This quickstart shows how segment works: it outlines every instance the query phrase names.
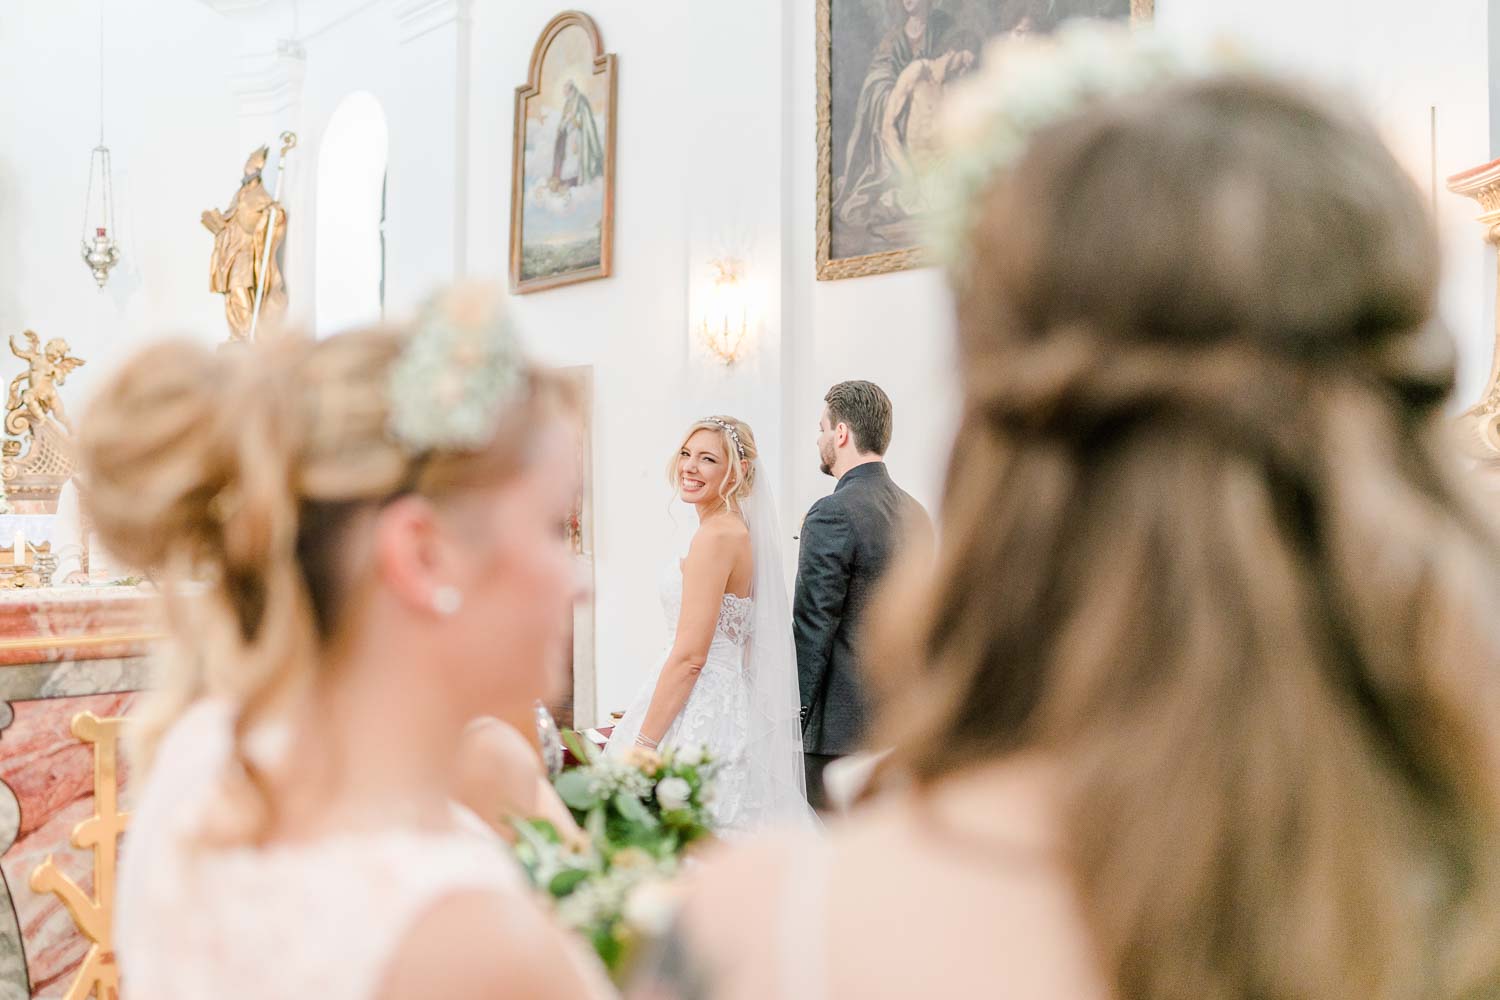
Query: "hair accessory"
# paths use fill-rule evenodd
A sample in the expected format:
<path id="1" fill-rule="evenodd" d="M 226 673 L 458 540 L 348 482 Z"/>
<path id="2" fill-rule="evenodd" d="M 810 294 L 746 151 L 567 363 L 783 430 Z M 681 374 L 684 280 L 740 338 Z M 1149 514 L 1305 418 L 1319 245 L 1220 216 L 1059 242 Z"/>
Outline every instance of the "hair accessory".
<path id="1" fill-rule="evenodd" d="M 717 425 L 725 431 L 731 440 L 735 449 L 737 458 L 743 459 L 745 451 L 737 430 L 733 425 L 717 417 L 711 417 L 707 420 Z"/>
<path id="2" fill-rule="evenodd" d="M 974 202 L 995 174 L 1021 160 L 1034 134 L 1101 101 L 1142 92 L 1175 79 L 1202 77 L 1245 67 L 1245 60 L 1224 44 L 1192 49 L 1169 42 L 1156 32 L 1082 18 L 1068 22 L 1049 36 L 1000 37 L 986 46 L 979 71 L 954 87 L 941 108 L 942 154 L 925 163 L 916 180 L 918 201 L 928 206 L 928 241 L 940 262 L 951 267 L 967 260 L 967 239 L 975 217 Z"/>
<path id="3" fill-rule="evenodd" d="M 388 430 L 393 438 L 414 455 L 434 451 L 477 451 L 489 444 L 505 406 L 513 400 L 521 384 L 525 364 L 512 325 L 501 309 L 498 294 L 482 286 L 458 287 L 430 301 L 420 314 L 415 329 L 390 371 Z"/>

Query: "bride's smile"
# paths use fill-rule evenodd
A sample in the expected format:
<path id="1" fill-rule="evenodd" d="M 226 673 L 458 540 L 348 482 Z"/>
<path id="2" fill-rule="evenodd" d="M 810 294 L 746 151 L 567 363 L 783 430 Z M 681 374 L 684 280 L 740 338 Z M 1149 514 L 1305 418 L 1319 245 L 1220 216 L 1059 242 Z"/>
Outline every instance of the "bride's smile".
<path id="1" fill-rule="evenodd" d="M 728 472 L 727 454 L 724 449 L 722 435 L 714 431 L 698 430 L 680 448 L 677 466 L 679 492 L 685 502 L 695 505 L 720 499 L 723 493 L 722 487 Z"/>

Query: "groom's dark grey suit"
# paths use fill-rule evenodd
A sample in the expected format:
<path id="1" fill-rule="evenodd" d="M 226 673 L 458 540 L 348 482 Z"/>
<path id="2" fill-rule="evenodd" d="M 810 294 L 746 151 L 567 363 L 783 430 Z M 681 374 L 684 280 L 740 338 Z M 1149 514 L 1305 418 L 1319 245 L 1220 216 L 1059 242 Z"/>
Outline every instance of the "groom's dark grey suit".
<path id="1" fill-rule="evenodd" d="M 900 543 L 910 534 L 932 538 L 931 520 L 920 504 L 893 482 L 883 461 L 854 466 L 841 477 L 833 493 L 817 501 L 808 512 L 800 533 L 800 550 L 793 613 L 803 726 L 804 750 L 809 800 L 817 809 L 825 806 L 821 774 L 827 763 L 862 747 L 869 721 L 869 709 L 858 649 L 860 626 L 868 604 Z"/>

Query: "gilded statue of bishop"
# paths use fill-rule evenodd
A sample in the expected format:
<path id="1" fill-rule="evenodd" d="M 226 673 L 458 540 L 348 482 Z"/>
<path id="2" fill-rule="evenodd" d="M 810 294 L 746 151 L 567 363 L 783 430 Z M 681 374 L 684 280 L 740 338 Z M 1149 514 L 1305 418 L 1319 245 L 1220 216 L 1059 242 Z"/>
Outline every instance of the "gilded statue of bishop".
<path id="1" fill-rule="evenodd" d="M 232 342 L 250 340 L 258 295 L 260 320 L 275 319 L 285 310 L 286 294 L 277 256 L 285 235 L 287 213 L 262 184 L 262 172 L 268 159 L 268 147 L 263 146 L 251 154 L 245 165 L 243 178 L 227 209 L 221 212 L 215 208 L 203 211 L 201 222 L 214 236 L 210 280 L 211 291 L 225 295 L 227 319 Z M 274 207 L 274 226 L 268 226 L 269 214 Z M 270 245 L 267 253 L 268 228 Z"/>

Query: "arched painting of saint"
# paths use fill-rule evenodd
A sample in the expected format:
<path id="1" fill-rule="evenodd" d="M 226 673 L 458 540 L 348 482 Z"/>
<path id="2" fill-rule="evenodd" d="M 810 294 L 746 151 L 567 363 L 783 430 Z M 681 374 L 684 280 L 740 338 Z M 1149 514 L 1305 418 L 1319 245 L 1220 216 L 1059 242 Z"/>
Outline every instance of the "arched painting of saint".
<path id="1" fill-rule="evenodd" d="M 615 108 L 615 56 L 605 54 L 598 29 L 587 15 L 571 12 L 555 18 L 544 31 L 534 50 L 528 82 L 517 89 L 511 232 L 511 283 L 514 291 L 526 292 L 609 275 L 611 269 Z"/>
<path id="2" fill-rule="evenodd" d="M 946 90 L 978 67 L 986 43 L 995 36 L 1050 32 L 1067 19 L 1082 17 L 1117 19 L 1149 17 L 1153 0 L 819 0 L 819 65 L 828 71 L 819 82 L 820 111 L 818 196 L 818 275 L 820 279 L 857 276 L 915 267 L 925 198 L 917 181 L 917 163 L 936 154 L 938 112 Z"/>

